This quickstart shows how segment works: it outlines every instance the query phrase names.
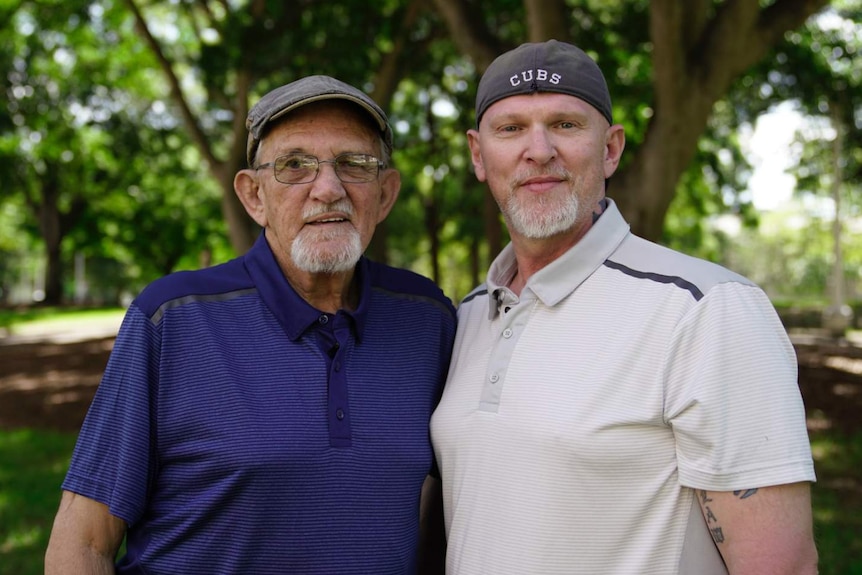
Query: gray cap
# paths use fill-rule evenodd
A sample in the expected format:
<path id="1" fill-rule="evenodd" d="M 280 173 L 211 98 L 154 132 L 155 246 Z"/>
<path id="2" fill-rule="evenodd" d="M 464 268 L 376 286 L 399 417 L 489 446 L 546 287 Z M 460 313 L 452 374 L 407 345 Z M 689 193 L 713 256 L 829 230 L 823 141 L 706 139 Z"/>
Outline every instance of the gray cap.
<path id="1" fill-rule="evenodd" d="M 580 49 L 573 45 L 555 40 L 551 40 L 541 43 L 526 43 L 496 58 L 485 71 L 478 86 L 476 102 L 477 126 L 487 108 L 497 101 L 511 96 L 539 92 L 553 92 L 566 94 L 582 99 L 598 110 L 609 122 L 613 125 L 611 100 L 605 79 L 596 62 Z"/>
<path id="2" fill-rule="evenodd" d="M 301 106 L 314 102 L 337 99 L 346 100 L 357 104 L 371 116 L 379 129 L 388 152 L 392 150 L 392 132 L 385 113 L 368 95 L 350 85 L 328 76 L 316 75 L 303 78 L 275 89 L 263 96 L 248 113 L 246 127 L 248 131 L 247 152 L 248 165 L 252 166 L 257 148 L 266 128 L 269 124 Z"/>

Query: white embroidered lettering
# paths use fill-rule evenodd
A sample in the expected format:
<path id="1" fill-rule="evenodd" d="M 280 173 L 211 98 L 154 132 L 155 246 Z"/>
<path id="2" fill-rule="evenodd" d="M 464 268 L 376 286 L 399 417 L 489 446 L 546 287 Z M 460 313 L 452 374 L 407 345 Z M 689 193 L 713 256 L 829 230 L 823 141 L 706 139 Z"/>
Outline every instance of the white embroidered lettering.
<path id="1" fill-rule="evenodd" d="M 510 77 L 509 81 L 512 86 L 516 86 L 520 84 L 520 79 L 519 81 L 518 75 L 514 75 Z"/>
<path id="2" fill-rule="evenodd" d="M 543 69 L 539 69 L 538 71 L 537 69 L 537 80 L 542 81 L 543 81 L 547 80 L 548 76 L 548 75 L 547 71 Z"/>
<path id="3" fill-rule="evenodd" d="M 524 71 L 520 74 L 525 82 L 529 82 L 532 80 L 533 76 L 533 70 L 526 70 L 528 71 Z"/>
<path id="4" fill-rule="evenodd" d="M 560 80 L 562 79 L 560 74 L 555 73 L 551 75 L 550 82 L 553 84 L 559 84 Z"/>

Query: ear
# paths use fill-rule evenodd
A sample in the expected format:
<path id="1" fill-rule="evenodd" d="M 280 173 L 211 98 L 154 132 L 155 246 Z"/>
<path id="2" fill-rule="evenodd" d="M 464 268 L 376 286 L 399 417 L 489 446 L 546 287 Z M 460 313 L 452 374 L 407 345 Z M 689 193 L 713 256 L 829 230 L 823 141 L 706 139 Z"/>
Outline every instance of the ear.
<path id="1" fill-rule="evenodd" d="M 486 175 L 481 157 L 479 139 L 479 132 L 473 128 L 467 131 L 468 144 L 471 154 L 471 158 L 477 178 L 480 182 L 486 182 Z"/>
<path id="2" fill-rule="evenodd" d="M 261 197 L 261 193 L 256 170 L 244 169 L 237 172 L 234 179 L 234 189 L 238 198 L 251 218 L 264 229 L 267 224 L 264 202 Z"/>
<path id="3" fill-rule="evenodd" d="M 605 179 L 609 178 L 616 170 L 619 164 L 625 145 L 625 137 L 623 125 L 618 124 L 614 124 L 607 129 L 605 136 L 604 169 L 604 173 Z"/>
<path id="4" fill-rule="evenodd" d="M 378 224 L 384 220 L 390 212 L 400 192 L 401 184 L 400 172 L 393 168 L 388 168 L 380 173 L 380 196 L 377 221 Z"/>

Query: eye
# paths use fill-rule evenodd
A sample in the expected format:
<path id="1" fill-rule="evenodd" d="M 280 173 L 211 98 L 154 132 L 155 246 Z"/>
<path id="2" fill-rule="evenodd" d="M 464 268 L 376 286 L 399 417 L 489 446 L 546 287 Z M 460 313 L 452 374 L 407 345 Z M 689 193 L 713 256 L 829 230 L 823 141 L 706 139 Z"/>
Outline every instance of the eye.
<path id="1" fill-rule="evenodd" d="M 278 158 L 276 165 L 277 169 L 302 170 L 313 167 L 316 162 L 313 158 L 303 155 L 289 155 Z"/>
<path id="2" fill-rule="evenodd" d="M 366 168 L 376 166 L 376 160 L 371 156 L 360 154 L 346 154 L 338 157 L 338 162 L 342 167 L 349 168 Z"/>
<path id="3" fill-rule="evenodd" d="M 559 127 L 563 129 L 573 129 L 577 127 L 575 123 L 573 122 L 568 121 L 564 121 L 559 124 Z"/>

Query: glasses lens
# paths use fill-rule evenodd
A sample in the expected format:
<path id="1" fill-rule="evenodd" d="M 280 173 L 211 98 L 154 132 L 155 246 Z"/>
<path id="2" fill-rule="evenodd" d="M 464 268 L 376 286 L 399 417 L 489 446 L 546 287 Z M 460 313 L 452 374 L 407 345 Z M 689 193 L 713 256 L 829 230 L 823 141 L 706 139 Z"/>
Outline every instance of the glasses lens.
<path id="1" fill-rule="evenodd" d="M 378 159 L 372 155 L 350 153 L 339 155 L 335 160 L 335 167 L 337 175 L 342 182 L 351 183 L 369 182 L 375 179 L 378 175 L 379 163 Z"/>
<path id="2" fill-rule="evenodd" d="M 276 180 L 283 183 L 290 184 L 306 183 L 314 180 L 316 176 L 318 168 L 318 161 L 316 157 L 308 155 L 298 154 L 291 154 L 277 158 L 274 163 Z"/>

